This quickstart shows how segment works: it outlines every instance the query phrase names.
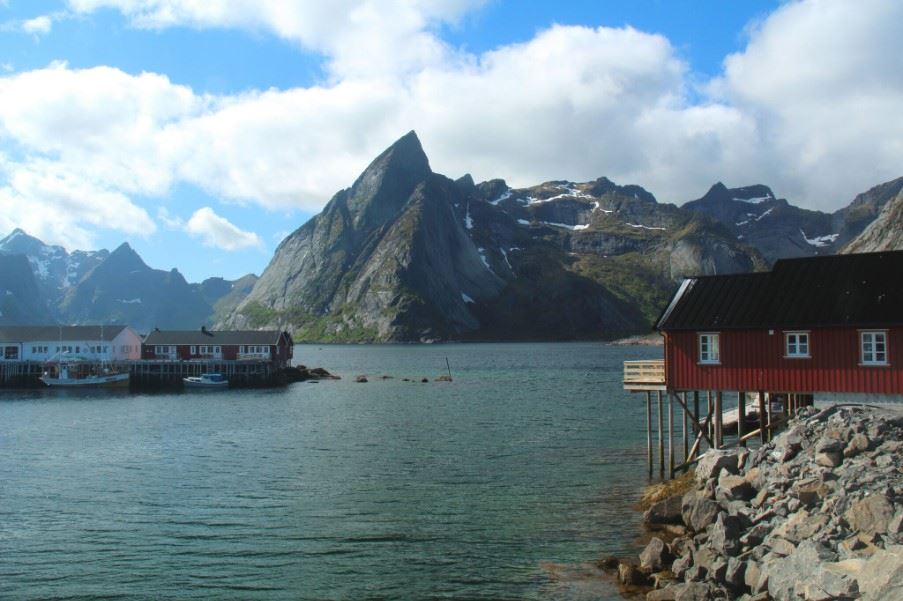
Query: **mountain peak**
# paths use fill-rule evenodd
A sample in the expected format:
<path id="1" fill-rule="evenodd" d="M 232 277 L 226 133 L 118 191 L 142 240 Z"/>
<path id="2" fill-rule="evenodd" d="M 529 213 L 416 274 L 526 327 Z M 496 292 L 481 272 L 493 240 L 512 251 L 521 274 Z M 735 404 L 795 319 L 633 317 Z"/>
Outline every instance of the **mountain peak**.
<path id="1" fill-rule="evenodd" d="M 366 223 L 381 222 L 390 218 L 402 207 L 418 184 L 429 178 L 432 174 L 427 157 L 415 132 L 413 130 L 400 138 L 377 157 L 356 180 L 351 189 L 348 198 L 348 208 L 357 215 L 356 219 Z"/>
<path id="2" fill-rule="evenodd" d="M 146 270 L 150 269 L 144 262 L 138 254 L 127 242 L 123 242 L 120 246 L 115 249 L 101 266 L 105 269 L 110 269 L 121 270 L 125 269 L 132 270 Z"/>

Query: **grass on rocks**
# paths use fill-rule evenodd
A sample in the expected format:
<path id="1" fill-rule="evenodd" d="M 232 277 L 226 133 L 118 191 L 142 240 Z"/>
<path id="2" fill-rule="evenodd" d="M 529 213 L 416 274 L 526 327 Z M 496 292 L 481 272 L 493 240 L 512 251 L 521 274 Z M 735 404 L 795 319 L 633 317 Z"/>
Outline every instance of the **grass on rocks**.
<path id="1" fill-rule="evenodd" d="M 654 504 L 671 497 L 684 494 L 693 488 L 695 484 L 695 479 L 694 472 L 690 470 L 671 480 L 647 486 L 636 506 L 637 510 L 644 511 Z"/>

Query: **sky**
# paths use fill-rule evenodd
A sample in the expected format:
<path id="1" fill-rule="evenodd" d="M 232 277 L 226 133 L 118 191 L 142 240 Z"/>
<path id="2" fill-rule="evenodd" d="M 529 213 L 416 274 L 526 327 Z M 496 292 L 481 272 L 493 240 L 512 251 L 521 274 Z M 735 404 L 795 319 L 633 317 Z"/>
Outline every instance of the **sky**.
<path id="1" fill-rule="evenodd" d="M 478 181 L 501 177 L 515 188 L 554 179 L 586 181 L 605 176 L 620 184 L 641 184 L 662 202 L 681 203 L 700 197 L 718 180 L 732 187 L 764 182 L 779 196 L 806 208 L 833 211 L 849 203 L 857 193 L 903 174 L 903 2 L 888 0 L 725 1 L 721 0 L 0 0 L 0 236 L 16 228 L 68 249 L 114 248 L 127 240 L 153 268 L 178 268 L 190 281 L 262 272 L 280 241 L 319 211 L 337 190 L 348 187 L 373 158 L 406 132 L 416 129 L 434 171 L 456 178 L 468 172 Z"/>

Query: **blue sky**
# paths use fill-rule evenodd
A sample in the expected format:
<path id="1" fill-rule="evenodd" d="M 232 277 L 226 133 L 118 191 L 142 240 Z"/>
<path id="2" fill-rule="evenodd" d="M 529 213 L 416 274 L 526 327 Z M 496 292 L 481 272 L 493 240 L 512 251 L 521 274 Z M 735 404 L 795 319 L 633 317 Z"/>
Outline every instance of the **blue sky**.
<path id="1" fill-rule="evenodd" d="M 178 267 L 192 282 L 215 274 L 231 278 L 262 271 L 279 241 L 315 213 L 337 189 L 350 185 L 374 155 L 410 129 L 417 129 L 435 170 L 455 178 L 468 171 L 478 180 L 502 176 L 512 185 L 531 185 L 551 178 L 581 181 L 601 176 L 645 186 L 663 202 L 681 203 L 701 195 L 717 180 L 736 186 L 762 182 L 797 204 L 830 211 L 848 203 L 856 192 L 903 174 L 903 127 L 897 114 L 903 100 L 903 49 L 892 24 L 901 22 L 901 4 L 890 0 L 777 2 L 412 0 L 406 3 L 371 0 L 314 1 L 240 0 L 0 0 L 0 231 L 17 227 L 67 248 L 114 247 L 127 240 L 153 268 Z"/>

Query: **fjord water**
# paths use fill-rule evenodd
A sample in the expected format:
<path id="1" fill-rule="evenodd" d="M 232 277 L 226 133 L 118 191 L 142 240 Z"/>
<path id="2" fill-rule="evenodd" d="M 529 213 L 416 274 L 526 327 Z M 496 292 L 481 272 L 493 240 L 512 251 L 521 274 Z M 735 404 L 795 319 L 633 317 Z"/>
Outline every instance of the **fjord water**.
<path id="1" fill-rule="evenodd" d="M 639 515 L 630 508 L 645 481 L 645 408 L 641 398 L 620 390 L 623 360 L 661 357 L 661 349 L 574 344 L 483 344 L 396 346 L 297 346 L 295 361 L 340 373 L 342 381 L 296 384 L 280 390 L 169 394 L 0 392 L 0 598 L 309 599 L 618 599 L 617 592 L 588 565 L 607 554 L 636 554 Z M 446 356 L 452 366 L 453 383 L 432 382 L 446 371 Z M 355 383 L 357 374 L 368 374 L 370 383 Z"/>

